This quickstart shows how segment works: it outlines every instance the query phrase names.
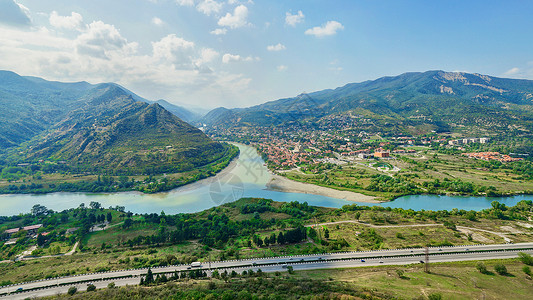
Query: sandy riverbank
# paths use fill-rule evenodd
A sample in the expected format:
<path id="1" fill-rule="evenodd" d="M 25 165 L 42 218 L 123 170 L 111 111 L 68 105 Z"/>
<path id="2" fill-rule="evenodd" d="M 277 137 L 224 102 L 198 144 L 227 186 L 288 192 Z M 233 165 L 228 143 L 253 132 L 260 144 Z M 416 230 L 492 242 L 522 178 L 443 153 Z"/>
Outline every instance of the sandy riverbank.
<path id="1" fill-rule="evenodd" d="M 348 191 L 343 191 L 311 184 L 294 181 L 279 175 L 273 174 L 271 180 L 267 184 L 267 189 L 270 190 L 282 192 L 297 193 L 302 193 L 318 195 L 334 198 L 357 202 L 380 203 L 380 201 L 375 200 L 375 197 Z"/>

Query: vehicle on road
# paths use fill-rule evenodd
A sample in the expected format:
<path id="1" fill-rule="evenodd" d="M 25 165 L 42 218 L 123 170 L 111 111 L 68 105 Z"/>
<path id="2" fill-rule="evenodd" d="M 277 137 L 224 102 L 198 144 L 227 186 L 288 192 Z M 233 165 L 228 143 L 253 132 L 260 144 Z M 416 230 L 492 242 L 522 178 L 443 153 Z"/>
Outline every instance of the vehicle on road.
<path id="1" fill-rule="evenodd" d="M 192 264 L 191 262 L 191 267 L 196 268 L 197 267 L 201 267 L 201 265 L 202 267 L 201 262 L 193 262 Z"/>
<path id="2" fill-rule="evenodd" d="M 426 263 L 422 260 L 418 261 L 421 263 Z"/>
<path id="3" fill-rule="evenodd" d="M 365 260 L 363 259 L 361 259 L 361 262 L 365 262 Z"/>
<path id="4" fill-rule="evenodd" d="M 23 290 L 23 288 L 22 287 L 18 287 L 20 288 L 16 289 L 15 293 L 22 292 Z"/>
<path id="5" fill-rule="evenodd" d="M 283 268 L 287 268 L 289 266 L 287 264 L 283 264 L 282 267 Z"/>

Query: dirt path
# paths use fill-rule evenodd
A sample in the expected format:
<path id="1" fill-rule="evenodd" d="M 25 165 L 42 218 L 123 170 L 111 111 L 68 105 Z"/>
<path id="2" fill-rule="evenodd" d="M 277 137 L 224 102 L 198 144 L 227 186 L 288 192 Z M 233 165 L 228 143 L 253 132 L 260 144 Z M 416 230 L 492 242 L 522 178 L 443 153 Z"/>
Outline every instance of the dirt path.
<path id="1" fill-rule="evenodd" d="M 504 242 L 510 243 L 511 241 L 511 239 L 507 237 L 508 236 L 504 233 L 500 232 L 496 232 L 483 229 L 474 228 L 461 226 L 457 226 L 456 225 L 457 229 L 470 230 L 479 231 L 489 233 L 500 237 L 504 239 L 506 241 Z"/>
<path id="2" fill-rule="evenodd" d="M 72 249 L 68 252 L 63 255 L 68 256 L 69 256 L 73 254 L 75 251 L 79 243 L 79 242 L 80 241 L 76 242 Z"/>
<path id="3" fill-rule="evenodd" d="M 405 227 L 422 227 L 439 226 L 443 226 L 443 224 L 419 224 L 399 225 L 376 225 L 359 221 L 353 220 L 344 220 L 346 221 L 327 222 L 318 224 L 319 226 L 328 225 L 333 225 L 345 223 L 353 223 L 375 228 L 386 228 Z M 312 224 L 310 225 L 306 225 L 306 227 L 310 227 L 315 225 L 316 224 Z"/>

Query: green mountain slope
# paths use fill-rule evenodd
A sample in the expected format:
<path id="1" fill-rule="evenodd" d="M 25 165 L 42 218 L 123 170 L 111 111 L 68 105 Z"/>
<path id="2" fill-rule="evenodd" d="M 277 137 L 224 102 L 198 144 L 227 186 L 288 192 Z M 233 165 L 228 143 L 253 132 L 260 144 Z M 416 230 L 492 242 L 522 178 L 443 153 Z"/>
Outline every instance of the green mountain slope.
<path id="1" fill-rule="evenodd" d="M 255 125 L 262 126 L 278 125 L 303 120 L 316 120 L 329 115 L 350 111 L 375 120 L 378 127 L 392 127 L 405 128 L 415 126 L 424 126 L 429 130 L 452 131 L 466 128 L 477 130 L 506 131 L 510 129 L 522 131 L 533 131 L 533 81 L 498 78 L 477 74 L 436 71 L 429 71 L 422 73 L 407 73 L 393 77 L 384 77 L 376 80 L 349 84 L 339 88 L 300 95 L 294 98 L 283 99 L 248 108 L 227 111 L 219 109 L 210 113 L 203 118 L 202 122 L 212 128 Z"/>
<path id="2" fill-rule="evenodd" d="M 0 131 L 0 147 L 3 151 L 0 160 L 9 165 L 24 164 L 41 165 L 45 164 L 57 166 L 73 172 L 120 174 L 146 174 L 173 173 L 191 170 L 218 160 L 226 154 L 226 147 L 219 143 L 213 141 L 202 132 L 182 120 L 158 104 L 150 104 L 136 100 L 132 93 L 115 84 L 105 84 L 93 85 L 83 82 L 73 84 L 46 81 L 39 78 L 23 77 L 11 72 L 0 72 L 0 100 L 4 108 L 0 113 L 0 118 L 3 125 Z"/>

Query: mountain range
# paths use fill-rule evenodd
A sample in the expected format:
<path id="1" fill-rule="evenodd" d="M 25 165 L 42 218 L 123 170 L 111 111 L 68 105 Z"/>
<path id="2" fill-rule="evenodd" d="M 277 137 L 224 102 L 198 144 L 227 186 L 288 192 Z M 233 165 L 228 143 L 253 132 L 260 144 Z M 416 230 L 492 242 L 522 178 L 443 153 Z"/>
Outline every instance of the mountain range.
<path id="1" fill-rule="evenodd" d="M 3 159 L 9 162 L 24 162 L 47 161 L 64 162 L 80 171 L 95 171 L 99 169 L 127 170 L 128 173 L 156 173 L 185 171 L 209 163 L 222 157 L 226 148 L 220 143 L 213 141 L 198 129 L 185 122 L 177 116 L 185 114 L 192 117 L 194 114 L 162 100 L 152 102 L 138 96 L 117 84 L 109 83 L 93 85 L 86 82 L 70 83 L 53 82 L 34 77 L 23 77 L 9 71 L 0 71 L 0 105 L 4 108 L 0 112 L 0 149 L 3 153 Z"/>
<path id="2" fill-rule="evenodd" d="M 342 87 L 304 94 L 291 98 L 282 99 L 247 108 L 227 109 L 222 107 L 213 110 L 204 116 L 201 120 L 208 130 L 247 126 L 278 126 L 292 122 L 313 121 L 332 115 L 350 112 L 373 120 L 378 130 L 393 128 L 400 130 L 412 130 L 422 128 L 418 133 L 431 130 L 440 131 L 480 131 L 503 132 L 510 130 L 529 132 L 533 129 L 533 81 L 528 80 L 508 79 L 461 72 L 427 71 L 428 72 L 408 73 L 397 76 L 380 78 L 376 80 L 348 84 Z"/>

